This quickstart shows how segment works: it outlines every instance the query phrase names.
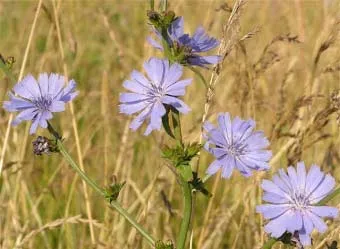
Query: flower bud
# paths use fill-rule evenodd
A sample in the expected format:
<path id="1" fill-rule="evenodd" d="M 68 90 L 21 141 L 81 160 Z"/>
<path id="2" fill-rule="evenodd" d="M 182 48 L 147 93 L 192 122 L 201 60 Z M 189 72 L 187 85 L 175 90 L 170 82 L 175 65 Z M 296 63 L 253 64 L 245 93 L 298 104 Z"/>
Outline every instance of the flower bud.
<path id="1" fill-rule="evenodd" d="M 36 155 L 50 154 L 53 152 L 58 152 L 58 150 L 56 144 L 51 140 L 47 138 L 42 136 L 39 136 L 32 142 L 33 146 L 33 153 Z"/>

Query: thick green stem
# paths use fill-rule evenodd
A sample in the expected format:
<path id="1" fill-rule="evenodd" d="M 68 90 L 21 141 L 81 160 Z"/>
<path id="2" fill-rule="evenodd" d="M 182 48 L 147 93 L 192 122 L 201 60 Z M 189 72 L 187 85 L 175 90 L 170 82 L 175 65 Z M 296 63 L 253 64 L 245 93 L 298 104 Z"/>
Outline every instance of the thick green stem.
<path id="1" fill-rule="evenodd" d="M 58 147 L 61 153 L 73 169 L 78 173 L 81 178 L 99 194 L 105 197 L 106 193 L 104 189 L 103 189 L 99 186 L 83 172 L 68 153 L 59 137 L 57 136 L 56 138 Z M 125 209 L 120 206 L 118 202 L 114 201 L 110 201 L 110 207 L 115 209 L 117 211 L 143 236 L 149 243 L 153 248 L 155 245 L 155 241 L 151 235 L 129 214 Z"/>
<path id="2" fill-rule="evenodd" d="M 189 229 L 191 216 L 192 210 L 192 196 L 191 187 L 189 183 L 182 178 L 184 177 L 180 177 L 182 190 L 183 191 L 184 201 L 184 209 L 183 218 L 181 223 L 180 230 L 177 240 L 177 249 L 184 249 L 186 241 L 187 235 Z"/>
<path id="3" fill-rule="evenodd" d="M 178 249 L 184 249 L 189 228 L 190 224 L 191 217 L 192 211 L 192 194 L 191 187 L 190 183 L 186 181 L 182 175 L 179 175 L 178 177 L 180 181 L 183 196 L 184 204 L 183 216 L 177 240 L 176 247 Z M 172 127 L 174 136 L 178 144 L 183 147 L 182 135 L 180 117 L 179 113 L 176 109 L 172 108 L 170 111 Z"/>
<path id="4" fill-rule="evenodd" d="M 277 242 L 277 239 L 273 238 L 271 238 L 263 245 L 262 249 L 271 249 L 273 245 Z"/>

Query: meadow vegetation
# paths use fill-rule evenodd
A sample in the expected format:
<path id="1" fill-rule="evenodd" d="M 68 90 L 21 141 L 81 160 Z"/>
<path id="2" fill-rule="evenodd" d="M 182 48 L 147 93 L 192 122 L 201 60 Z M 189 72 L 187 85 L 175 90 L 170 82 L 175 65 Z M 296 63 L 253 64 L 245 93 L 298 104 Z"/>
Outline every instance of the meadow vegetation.
<path id="1" fill-rule="evenodd" d="M 183 137 L 186 141 L 201 142 L 201 125 L 202 117 L 215 123 L 218 113 L 223 112 L 246 119 L 251 118 L 256 121 L 256 129 L 263 130 L 270 141 L 273 155 L 268 172 L 255 172 L 253 177 L 244 179 L 238 171 L 229 179 L 221 179 L 220 174 L 212 177 L 206 182 L 213 197 L 209 198 L 199 193 L 195 197 L 194 220 L 189 236 L 188 248 L 209 249 L 244 249 L 261 248 L 267 237 L 263 230 L 264 219 L 254 210 L 262 201 L 261 180 L 270 178 L 278 170 L 303 160 L 307 166 L 316 163 L 340 183 L 340 138 L 339 134 L 340 116 L 340 1 L 297 0 L 237 1 L 240 7 L 233 13 L 234 1 L 206 0 L 169 0 L 169 7 L 178 15 L 184 16 L 186 32 L 193 33 L 198 24 L 203 25 L 211 35 L 222 41 L 216 52 L 225 53 L 225 60 L 218 70 L 206 69 L 202 71 L 209 84 L 208 90 L 193 71 L 185 70 L 185 78 L 193 78 L 184 99 L 193 111 L 182 118 Z M 151 31 L 146 14 L 149 7 L 148 1 L 65 1 L 61 0 L 43 1 L 6 1 L 0 1 L 0 52 L 5 60 L 12 56 L 15 60 L 11 69 L 15 78 L 19 79 L 29 73 L 36 76 L 41 72 L 57 72 L 77 81 L 79 94 L 65 113 L 56 115 L 52 123 L 61 131 L 66 145 L 81 167 L 101 185 L 126 181 L 118 200 L 142 224 L 158 239 L 175 241 L 181 216 L 182 198 L 175 177 L 160 155 L 163 145 L 173 143 L 163 130 L 145 137 L 142 130 L 134 132 L 129 129 L 131 118 L 119 113 L 119 93 L 123 92 L 122 82 L 128 78 L 133 68 L 142 72 L 142 63 L 152 55 L 163 56 L 145 41 Z M 10 114 L 0 108 L 0 144 L 2 171 L 0 181 L 0 248 L 54 249 L 75 248 L 131 249 L 150 247 L 130 225 L 79 179 L 59 155 L 37 156 L 32 154 L 32 142 L 35 137 L 29 134 L 29 123 L 23 123 L 16 127 L 8 127 Z M 340 218 L 327 221 L 329 228 L 324 234 L 313 234 L 313 249 L 325 249 L 334 241 L 340 242 Z M 0 74 L 0 101 L 4 101 L 13 84 L 4 74 Z M 213 158 L 202 149 L 198 169 L 202 176 Z M 340 196 L 330 202 L 339 208 Z M 273 248 L 290 248 L 278 242 Z M 39 134 L 49 134 L 41 129 Z"/>

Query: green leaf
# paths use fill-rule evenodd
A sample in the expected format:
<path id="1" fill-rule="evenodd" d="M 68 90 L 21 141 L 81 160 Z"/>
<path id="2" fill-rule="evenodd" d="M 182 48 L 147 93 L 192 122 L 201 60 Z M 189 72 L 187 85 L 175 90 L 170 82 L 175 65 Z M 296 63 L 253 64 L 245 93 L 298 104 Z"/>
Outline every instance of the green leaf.
<path id="1" fill-rule="evenodd" d="M 191 158 L 195 157 L 198 154 L 202 147 L 203 146 L 198 143 L 191 143 L 193 144 L 189 144 L 187 147 L 187 156 Z"/>
<path id="2" fill-rule="evenodd" d="M 162 157 L 169 160 L 176 168 L 180 166 L 186 165 L 190 165 L 191 160 L 198 154 L 202 147 L 199 143 L 194 143 L 187 145 L 188 146 L 178 144 L 174 147 L 164 147 L 162 150 Z"/>
<path id="3" fill-rule="evenodd" d="M 175 137 L 171 129 L 170 124 L 170 108 L 166 108 L 166 113 L 162 118 L 162 120 L 163 126 L 167 134 L 171 137 L 175 139 Z"/>

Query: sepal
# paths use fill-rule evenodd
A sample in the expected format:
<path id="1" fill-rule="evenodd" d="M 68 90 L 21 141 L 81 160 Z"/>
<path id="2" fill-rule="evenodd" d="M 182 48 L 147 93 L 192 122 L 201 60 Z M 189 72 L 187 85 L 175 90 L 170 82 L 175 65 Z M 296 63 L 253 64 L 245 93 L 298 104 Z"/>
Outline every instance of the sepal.
<path id="1" fill-rule="evenodd" d="M 168 160 L 177 168 L 180 166 L 189 166 L 191 160 L 198 154 L 202 147 L 203 146 L 197 143 L 191 143 L 193 144 L 185 145 L 176 145 L 176 146 L 172 148 L 166 146 L 162 151 L 162 157 Z"/>

